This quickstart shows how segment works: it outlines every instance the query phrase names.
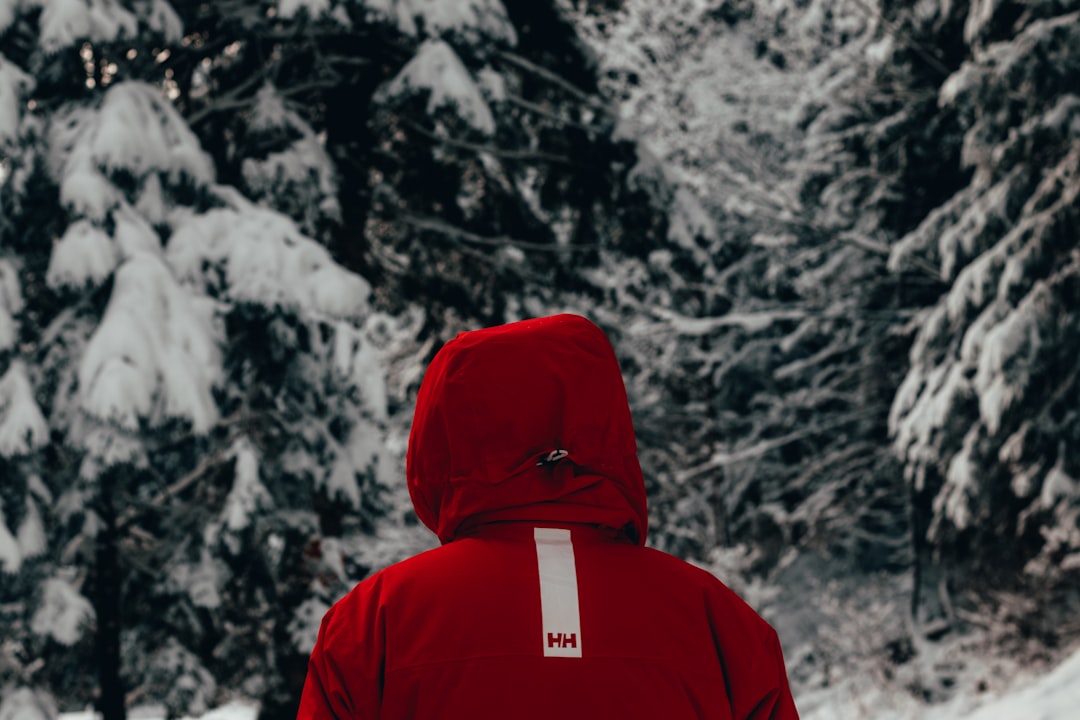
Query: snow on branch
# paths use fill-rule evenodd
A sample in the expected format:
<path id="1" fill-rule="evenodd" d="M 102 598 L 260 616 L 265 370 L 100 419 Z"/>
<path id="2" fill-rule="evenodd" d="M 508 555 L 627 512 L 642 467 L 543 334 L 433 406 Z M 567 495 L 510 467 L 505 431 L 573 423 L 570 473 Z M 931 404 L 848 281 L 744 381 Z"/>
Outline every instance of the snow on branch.
<path id="1" fill-rule="evenodd" d="M 97 42 L 111 42 L 121 37 L 134 39 L 138 32 L 138 18 L 118 0 L 51 0 L 40 3 L 42 8 L 40 20 L 39 43 L 42 49 L 49 53 L 54 53 L 86 39 Z"/>
<path id="2" fill-rule="evenodd" d="M 207 432 L 218 417 L 211 390 L 222 378 L 219 329 L 214 326 L 212 305 L 208 300 L 192 298 L 179 286 L 169 270 L 156 255 L 139 252 L 117 270 L 113 292 L 103 319 L 89 342 L 79 368 L 80 406 L 93 417 L 114 422 L 130 431 L 138 430 L 140 420 L 159 422 L 167 418 L 179 418 L 189 421 L 196 432 Z"/>
<path id="3" fill-rule="evenodd" d="M 59 241 L 55 243 L 46 275 L 46 283 L 53 289 L 68 288 L 79 289 L 89 285 L 99 285 L 113 272 L 118 261 L 116 249 L 108 234 L 87 220 L 79 220 L 69 225 Z"/>
<path id="4" fill-rule="evenodd" d="M 300 115 L 288 109 L 282 97 L 272 85 L 267 83 L 256 93 L 249 128 L 254 131 L 271 131 L 282 129 L 296 131 L 300 137 L 283 150 L 270 153 L 264 158 L 245 158 L 242 164 L 242 173 L 246 184 L 256 199 L 271 198 L 292 198 L 290 207 L 292 216 L 304 215 L 304 228 L 311 233 L 317 226 L 317 216 L 322 215 L 335 219 L 340 219 L 335 166 L 315 131 Z"/>
<path id="5" fill-rule="evenodd" d="M 58 716 L 58 712 L 52 699 L 47 693 L 24 687 L 13 690 L 8 686 L 0 703 L 0 720 L 52 720 Z M 2 17 L 0 18 L 0 31 L 3 27 Z M 0 4 L 0 15 L 4 5 Z"/>
<path id="6" fill-rule="evenodd" d="M 70 573 L 62 570 L 59 574 L 46 580 L 42 585 L 42 596 L 39 607 L 32 618 L 30 627 L 35 634 L 50 637 L 62 645 L 69 646 L 73 645 L 81 638 L 84 629 L 94 618 L 94 611 L 89 601 L 79 593 L 69 578 Z"/>
<path id="7" fill-rule="evenodd" d="M 452 48 L 446 42 L 439 40 L 428 40 L 422 44 L 416 54 L 405 66 L 396 77 L 377 91 L 373 99 L 379 103 L 424 92 L 428 93 L 427 112 L 433 114 L 440 109 L 449 108 L 476 130 L 486 135 L 494 135 L 496 127 L 495 119 L 485 101 L 479 88 L 469 72 Z"/>
<path id="8" fill-rule="evenodd" d="M 386 23 L 394 27 L 405 36 L 415 37 L 418 31 L 414 20 L 412 8 L 408 0 L 361 0 L 359 4 L 364 8 L 367 22 L 378 21 Z"/>
<path id="9" fill-rule="evenodd" d="M 500 0 L 397 0 L 403 4 L 408 4 L 413 10 L 414 18 L 428 36 L 458 39 L 470 46 L 489 44 L 493 41 L 513 46 L 517 44 L 517 35 L 504 7 Z"/>
<path id="10" fill-rule="evenodd" d="M 10 364 L 8 370 L 0 380 L 0 456 L 8 458 L 28 454 L 46 445 L 49 438 L 48 425 L 35 400 L 25 363 L 19 359 Z"/>
<path id="11" fill-rule="evenodd" d="M 235 461 L 233 486 L 228 495 L 220 515 L 220 520 L 223 531 L 222 541 L 233 555 L 239 555 L 242 550 L 242 546 L 239 534 L 251 525 L 253 517 L 259 512 L 273 507 L 273 501 L 269 492 L 259 477 L 259 459 L 257 450 L 249 438 L 242 436 L 235 441 L 229 453 Z"/>
<path id="12" fill-rule="evenodd" d="M 4 258 L 0 260 L 0 352 L 10 350 L 16 343 L 18 331 L 18 326 L 15 316 L 22 312 L 24 305 L 17 269 L 11 260 Z"/>
<path id="13" fill-rule="evenodd" d="M 14 142 L 21 121 L 24 94 L 34 86 L 34 78 L 0 54 L 0 148 L 6 148 Z"/>
<path id="14" fill-rule="evenodd" d="M 166 253 L 167 259 L 182 282 L 197 284 L 211 296 L 237 303 L 254 303 L 268 308 L 279 307 L 291 312 L 336 318 L 359 317 L 366 313 L 370 287 L 364 279 L 338 265 L 324 247 L 302 235 L 288 218 L 272 211 L 248 205 L 240 210 L 220 209 L 189 219 L 178 227 L 171 238 Z"/>
<path id="15" fill-rule="evenodd" d="M 110 87 L 99 110 L 76 106 L 58 114 L 49 128 L 49 168 L 60 184 L 62 202 L 79 214 L 99 221 L 122 200 L 120 191 L 106 179 L 111 173 L 123 171 L 141 180 L 152 173 L 159 173 L 177 182 L 186 177 L 202 185 L 212 184 L 214 176 L 213 164 L 182 117 L 156 87 L 140 82 L 123 82 Z"/>

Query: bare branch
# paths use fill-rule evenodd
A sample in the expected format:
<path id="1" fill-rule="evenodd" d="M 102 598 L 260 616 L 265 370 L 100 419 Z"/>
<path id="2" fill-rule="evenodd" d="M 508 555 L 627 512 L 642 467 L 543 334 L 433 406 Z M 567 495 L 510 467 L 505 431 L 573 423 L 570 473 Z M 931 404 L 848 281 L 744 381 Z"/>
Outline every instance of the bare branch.
<path id="1" fill-rule="evenodd" d="M 528 151 L 508 150 L 491 145 L 478 144 L 439 135 L 406 118 L 403 124 L 434 142 L 474 152 L 478 154 L 484 153 L 504 159 L 515 160 L 534 160 L 567 165 L 576 165 L 573 160 L 564 156 L 535 151 Z"/>
<path id="2" fill-rule="evenodd" d="M 502 51 L 497 54 L 508 62 L 520 68 L 533 73 L 553 83 L 594 108 L 610 115 L 612 111 L 601 101 L 596 97 L 585 92 L 572 83 L 556 73 L 548 69 L 536 64 L 521 56 L 507 51 Z"/>
<path id="3" fill-rule="evenodd" d="M 539 105 L 515 95 L 508 95 L 506 100 L 526 110 L 564 126 L 578 127 L 589 132 L 600 132 L 600 129 L 588 124 L 562 117 Z"/>
<path id="4" fill-rule="evenodd" d="M 531 251 L 548 252 L 579 251 L 591 251 L 599 249 L 599 245 L 579 245 L 571 244 L 563 245 L 539 243 L 519 240 L 506 236 L 496 237 L 482 236 L 457 227 L 436 218 L 427 218 L 405 213 L 398 216 L 399 220 L 411 226 L 448 236 L 469 243 L 499 247 L 509 246 Z"/>

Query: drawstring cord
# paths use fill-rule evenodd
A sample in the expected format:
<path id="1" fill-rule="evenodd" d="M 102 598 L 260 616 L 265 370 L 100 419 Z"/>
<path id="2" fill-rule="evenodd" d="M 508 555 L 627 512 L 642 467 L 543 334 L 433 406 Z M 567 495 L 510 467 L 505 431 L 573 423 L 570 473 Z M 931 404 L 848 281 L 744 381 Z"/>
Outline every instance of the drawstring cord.
<path id="1" fill-rule="evenodd" d="M 555 449 L 540 457 L 540 459 L 534 464 L 538 467 L 544 467 L 552 465 L 564 459 L 569 456 L 568 450 L 560 449 Z"/>

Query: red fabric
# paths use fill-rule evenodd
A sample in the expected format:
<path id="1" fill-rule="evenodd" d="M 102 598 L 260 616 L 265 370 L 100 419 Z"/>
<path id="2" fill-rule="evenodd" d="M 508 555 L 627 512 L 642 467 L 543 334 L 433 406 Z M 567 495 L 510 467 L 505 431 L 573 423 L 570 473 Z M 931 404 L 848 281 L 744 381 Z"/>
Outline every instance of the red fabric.
<path id="1" fill-rule="evenodd" d="M 642 546 L 647 528 L 645 494 L 625 392 L 613 350 L 600 329 L 581 317 L 563 315 L 466 333 L 447 344 L 433 360 L 420 390 L 407 459 L 408 486 L 419 517 L 441 538 L 443 546 L 387 568 L 364 581 L 326 613 L 312 657 L 298 717 L 307 720 L 358 718 L 718 718 L 797 718 L 776 633 L 714 576 L 666 554 Z M 544 621 L 534 527 L 569 529 L 576 571 L 581 657 L 544 657 Z M 567 450 L 566 459 L 536 465 L 552 450 Z"/>

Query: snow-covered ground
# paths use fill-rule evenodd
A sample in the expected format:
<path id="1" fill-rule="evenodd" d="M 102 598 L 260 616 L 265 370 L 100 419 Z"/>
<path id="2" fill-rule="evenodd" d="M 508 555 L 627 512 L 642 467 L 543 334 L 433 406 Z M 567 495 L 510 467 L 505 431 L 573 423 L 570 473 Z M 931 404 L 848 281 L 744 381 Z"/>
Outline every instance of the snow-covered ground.
<path id="1" fill-rule="evenodd" d="M 999 693 L 989 692 L 975 696 L 962 694 L 941 705 L 927 706 L 909 695 L 902 696 L 888 695 L 878 689 L 854 688 L 855 683 L 845 687 L 825 690 L 797 698 L 803 720 L 1015 720 L 1070 720 L 1080 717 L 1080 648 L 1055 668 L 1040 675 L 1014 678 L 1010 687 Z"/>
<path id="2" fill-rule="evenodd" d="M 1061 664 L 1040 676 L 1017 679 L 1011 688 L 999 694 L 988 693 L 975 697 L 960 695 L 941 705 L 928 706 L 909 696 L 898 697 L 865 689 L 857 691 L 850 687 L 832 689 L 797 698 L 803 720 L 1015 720 L 1069 720 L 1080 717 L 1080 648 Z M 256 720 L 258 707 L 248 702 L 235 701 L 210 711 L 197 720 Z M 165 710 L 159 706 L 145 706 L 131 710 L 129 720 L 165 720 Z M 60 714 L 59 720 L 95 720 L 91 711 Z"/>
<path id="3" fill-rule="evenodd" d="M 258 713 L 258 706 L 252 703 L 243 701 L 233 701 L 208 712 L 196 720 L 255 720 Z M 159 705 L 137 706 L 129 711 L 128 720 L 163 720 L 166 716 L 166 711 L 164 707 Z M 96 720 L 96 714 L 90 710 L 77 712 L 61 713 L 58 720 Z M 182 720 L 195 720 L 190 717 Z"/>

